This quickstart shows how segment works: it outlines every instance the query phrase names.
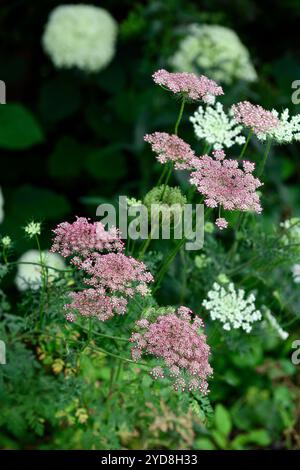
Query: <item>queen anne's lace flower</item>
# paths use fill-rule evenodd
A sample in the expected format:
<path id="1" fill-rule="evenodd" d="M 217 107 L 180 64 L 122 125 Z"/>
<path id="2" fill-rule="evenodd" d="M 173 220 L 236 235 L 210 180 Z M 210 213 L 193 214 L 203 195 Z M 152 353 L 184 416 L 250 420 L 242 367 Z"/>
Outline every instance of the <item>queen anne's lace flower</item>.
<path id="1" fill-rule="evenodd" d="M 77 5 L 62 5 L 57 7 L 51 12 L 42 40 L 44 49 L 51 58 L 55 66 L 59 68 L 64 67 L 76 67 L 89 72 L 95 72 L 100 70 L 107 66 L 112 59 L 115 53 L 115 44 L 117 32 L 117 23 L 107 11 L 101 8 L 91 5 L 79 4 Z"/>
<path id="2" fill-rule="evenodd" d="M 168 89 L 174 93 L 193 100 L 202 100 L 205 102 L 212 103 L 212 97 L 218 96 L 223 94 L 223 89 L 215 81 L 208 79 L 205 75 L 198 76 L 192 73 L 183 72 L 181 73 L 171 73 L 163 69 L 156 71 L 153 75 L 154 82 Z"/>
<path id="3" fill-rule="evenodd" d="M 85 283 L 101 291 L 108 291 L 112 293 L 116 292 L 131 297 L 137 293 L 145 296 L 148 292 L 147 284 L 153 281 L 153 276 L 147 270 L 145 264 L 131 257 L 126 256 L 122 253 L 97 254 L 92 255 L 83 261 L 79 258 L 74 258 L 73 263 L 91 277 L 89 279 L 85 279 Z"/>
<path id="4" fill-rule="evenodd" d="M 152 151 L 157 154 L 157 159 L 160 163 L 164 164 L 168 162 L 174 162 L 175 169 L 179 170 L 190 169 L 190 163 L 196 155 L 189 145 L 184 140 L 173 134 L 173 135 L 163 132 L 154 132 L 156 133 L 144 135 L 144 140 L 151 144 Z"/>
<path id="5" fill-rule="evenodd" d="M 102 223 L 98 222 L 90 223 L 87 218 L 77 217 L 75 222 L 72 223 L 64 222 L 58 225 L 53 231 L 55 236 L 51 250 L 53 252 L 57 252 L 64 257 L 73 256 L 77 254 L 86 257 L 94 251 L 122 251 L 124 246 L 120 238 L 120 233 L 116 228 L 112 228 L 108 231 L 106 231 Z"/>
<path id="6" fill-rule="evenodd" d="M 256 135 L 260 135 L 264 133 L 268 133 L 279 127 L 280 121 L 271 111 L 266 110 L 259 105 L 254 105 L 247 101 L 243 101 L 236 104 L 232 106 L 232 110 L 234 114 L 236 121 L 242 124 L 247 127 L 251 128 Z"/>
<path id="7" fill-rule="evenodd" d="M 152 369 L 151 375 L 155 378 L 169 378 L 172 380 L 174 389 L 184 391 L 199 390 L 205 394 L 208 392 L 208 385 L 207 381 L 208 377 L 212 375 L 212 370 L 208 362 L 210 349 L 206 342 L 206 337 L 200 330 L 205 326 L 199 316 L 192 320 L 192 311 L 185 307 L 180 307 L 176 312 L 174 308 L 170 313 L 157 316 L 154 320 L 143 319 L 136 322 L 136 330 L 132 335 L 130 340 L 133 344 L 132 353 L 133 360 L 139 360 L 143 354 L 154 356 L 160 360 L 160 364 Z"/>
<path id="8" fill-rule="evenodd" d="M 37 290 L 42 286 L 42 268 L 40 264 L 41 260 L 39 250 L 29 250 L 20 257 L 18 261 L 18 268 L 15 280 L 16 286 L 20 291 L 24 291 L 28 289 Z M 58 270 L 65 269 L 65 264 L 63 258 L 57 254 L 56 254 L 45 251 L 42 254 L 43 265 L 47 266 L 47 278 L 48 282 L 52 282 L 58 274 Z"/>
<path id="9" fill-rule="evenodd" d="M 2 236 L 1 242 L 2 246 L 6 248 L 9 248 L 11 246 L 12 242 L 11 238 L 8 236 L 4 236 L 3 238 Z"/>
<path id="10" fill-rule="evenodd" d="M 278 335 L 282 340 L 286 340 L 289 336 L 289 333 L 283 330 L 282 328 L 275 317 L 273 316 L 271 312 L 268 308 L 264 307 L 264 314 L 265 316 L 272 328 Z"/>
<path id="11" fill-rule="evenodd" d="M 237 160 L 226 159 L 224 151 L 219 150 L 213 152 L 214 158 L 205 155 L 200 158 L 194 160 L 195 171 L 191 173 L 191 177 L 190 182 L 196 186 L 199 192 L 205 196 L 205 204 L 209 207 L 215 208 L 219 205 L 228 210 L 255 211 L 259 214 L 262 210 L 256 189 L 262 185 L 259 179 L 255 178 L 252 174 L 254 170 L 254 164 L 246 161 L 242 162 L 243 167 L 239 169 L 239 164 Z M 224 220 L 221 218 L 221 223 L 224 229 Z"/>
<path id="12" fill-rule="evenodd" d="M 117 229 L 106 231 L 102 223 L 92 223 L 84 218 L 79 218 L 72 224 L 65 222 L 58 225 L 54 231 L 55 235 L 52 251 L 60 253 L 63 257 L 71 257 L 71 263 L 85 273 L 84 284 L 90 287 L 80 292 L 74 292 L 70 294 L 72 301 L 65 305 L 67 321 L 74 321 L 77 314 L 86 317 L 95 317 L 104 321 L 116 314 L 124 314 L 128 300 L 126 300 L 135 294 L 148 295 L 148 285 L 153 279 L 152 275 L 146 270 L 146 266 L 141 262 L 122 253 L 124 246 L 120 239 L 120 235 Z"/>
<path id="13" fill-rule="evenodd" d="M 220 230 L 226 229 L 228 227 L 228 223 L 225 218 L 220 218 L 216 219 L 215 223 Z"/>
<path id="14" fill-rule="evenodd" d="M 4 210 L 3 212 L 4 201 L 2 191 L 0 186 L 0 222 L 1 224 L 4 218 Z"/>
<path id="15" fill-rule="evenodd" d="M 41 234 L 41 223 L 32 221 L 26 226 L 24 228 L 25 233 L 30 237 L 28 238 L 32 238 L 36 236 Z"/>
<path id="16" fill-rule="evenodd" d="M 245 137 L 241 134 L 242 126 L 236 123 L 231 109 L 228 114 L 226 114 L 221 103 L 217 102 L 215 106 L 208 106 L 205 108 L 201 105 L 190 119 L 193 125 L 196 136 L 199 139 L 204 139 L 208 144 L 213 146 L 214 149 L 230 148 L 235 144 L 242 145 L 245 141 Z"/>
<path id="17" fill-rule="evenodd" d="M 275 118 L 279 120 L 278 126 L 272 129 L 267 132 L 257 134 L 258 139 L 264 141 L 269 138 L 274 142 L 280 144 L 289 143 L 300 140 L 300 114 L 293 116 L 289 117 L 289 109 L 287 108 L 280 114 L 275 110 L 271 111 Z"/>
<path id="18" fill-rule="evenodd" d="M 68 321 L 74 321 L 76 317 L 74 311 L 78 312 L 82 317 L 94 317 L 101 321 L 106 321 L 116 314 L 120 315 L 125 314 L 126 310 L 127 302 L 125 298 L 113 296 L 109 297 L 101 292 L 103 291 L 90 288 L 79 292 L 74 292 L 70 294 L 72 301 L 71 303 L 65 305 L 65 309 L 67 312 L 66 317 Z"/>
<path id="19" fill-rule="evenodd" d="M 247 48 L 241 42 L 236 33 L 232 30 L 223 26 L 217 25 L 200 25 L 194 24 L 187 28 L 187 36 L 180 42 L 178 50 L 170 61 L 173 67 L 177 71 L 184 71 L 196 73 L 200 71 L 206 73 L 215 80 L 229 84 L 236 80 L 242 80 L 251 82 L 257 80 L 257 74 L 251 62 Z"/>
<path id="20" fill-rule="evenodd" d="M 252 294 L 246 297 L 245 295 L 245 291 L 241 289 L 236 290 L 233 283 L 229 283 L 228 286 L 222 286 L 215 282 L 212 289 L 208 292 L 207 297 L 203 302 L 203 306 L 209 311 L 212 321 L 216 320 L 221 322 L 224 330 L 230 331 L 232 329 L 242 329 L 248 333 L 252 330 L 252 326 L 256 321 L 261 320 L 262 316 L 260 311 L 255 308 L 255 296 Z"/>

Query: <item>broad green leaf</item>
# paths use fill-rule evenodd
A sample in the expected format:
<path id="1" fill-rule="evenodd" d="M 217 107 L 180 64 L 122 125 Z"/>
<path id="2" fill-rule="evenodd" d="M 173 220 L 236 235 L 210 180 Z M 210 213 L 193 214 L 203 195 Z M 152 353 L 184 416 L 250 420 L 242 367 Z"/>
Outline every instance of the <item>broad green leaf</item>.
<path id="1" fill-rule="evenodd" d="M 7 104 L 3 105 L 0 105 L 0 147 L 13 150 L 20 150 L 29 148 L 42 142 L 44 137 L 43 132 L 39 124 L 31 112 L 21 104 Z"/>
<path id="2" fill-rule="evenodd" d="M 217 429 L 223 436 L 227 436 L 230 434 L 232 427 L 232 423 L 230 415 L 223 405 L 219 404 L 216 406 L 215 413 L 215 425 Z"/>

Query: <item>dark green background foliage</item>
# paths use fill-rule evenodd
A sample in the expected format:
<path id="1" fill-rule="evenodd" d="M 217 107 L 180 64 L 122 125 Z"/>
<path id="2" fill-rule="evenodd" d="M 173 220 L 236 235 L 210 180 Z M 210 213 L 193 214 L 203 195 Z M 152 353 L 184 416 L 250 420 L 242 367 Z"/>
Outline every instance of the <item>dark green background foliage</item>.
<path id="1" fill-rule="evenodd" d="M 10 234 L 13 239 L 14 256 L 18 256 L 30 247 L 21 228 L 32 219 L 43 221 L 42 246 L 49 248 L 51 228 L 63 220 L 73 220 L 75 215 L 94 216 L 97 204 L 116 200 L 117 195 L 143 196 L 158 179 L 161 168 L 143 141 L 143 134 L 156 130 L 172 131 L 179 103 L 152 82 L 151 75 L 157 68 L 168 67 L 168 58 L 174 53 L 187 25 L 195 22 L 225 25 L 235 30 L 250 52 L 260 80 L 254 84 L 237 83 L 225 90 L 224 104 L 248 99 L 268 108 L 291 108 L 291 114 L 300 113 L 300 106 L 291 103 L 291 82 L 300 78 L 299 39 L 300 5 L 297 0 L 268 1 L 238 0 L 233 1 L 219 0 L 196 1 L 170 0 L 137 2 L 113 0 L 94 3 L 108 10 L 119 23 L 117 53 L 110 65 L 100 73 L 87 75 L 77 70 L 56 70 L 42 49 L 40 39 L 49 13 L 59 2 L 47 0 L 39 1 L 12 0 L 0 4 L 0 79 L 5 81 L 7 89 L 7 105 L 0 105 L 0 182 L 5 202 L 5 217 L 0 234 Z M 63 284 L 54 285 L 48 299 L 49 314 L 46 332 L 27 336 L 26 331 L 33 329 L 35 310 L 38 300 L 32 293 L 21 300 L 11 281 L 15 273 L 11 272 L 3 281 L 11 308 L 0 290 L 1 323 L 0 337 L 9 340 L 9 365 L 1 370 L 0 383 L 0 448 L 159 448 L 234 449 L 264 447 L 279 448 L 284 447 L 299 448 L 299 368 L 292 366 L 290 360 L 291 342 L 281 343 L 275 338 L 254 337 L 246 346 L 231 338 L 228 344 L 228 354 L 214 355 L 215 376 L 212 382 L 210 400 L 181 397 L 144 375 L 142 387 L 131 386 L 132 370 L 127 364 L 121 372 L 125 386 L 118 404 L 113 391 L 109 410 L 102 405 L 109 388 L 110 363 L 107 356 L 85 351 L 83 346 L 73 354 L 67 345 L 73 333 L 70 325 L 66 326 L 61 312 L 65 291 L 58 295 Z M 272 279 L 267 277 L 261 265 L 277 266 L 285 256 L 273 241 L 261 234 L 261 227 L 243 235 L 241 264 L 251 250 L 258 254 L 261 264 L 234 280 L 251 289 L 255 286 L 259 300 L 279 312 L 288 310 L 290 325 L 294 322 L 293 311 L 299 316 L 299 289 L 289 287 L 292 282 L 290 273 L 274 270 Z M 264 180 L 262 203 L 265 210 L 259 222 L 266 228 L 291 215 L 299 215 L 300 181 L 299 144 L 273 148 Z M 208 237 L 205 247 L 206 254 L 214 261 L 205 272 L 195 271 L 193 259 L 183 258 L 184 270 L 173 267 L 164 286 L 157 296 L 162 303 L 188 302 L 195 311 L 201 311 L 201 301 L 222 265 L 235 269 L 213 237 Z M 195 149 L 200 150 L 186 112 L 180 133 Z M 250 149 L 250 156 L 254 161 L 258 159 L 259 144 L 255 140 Z M 222 339 L 216 333 L 210 346 L 217 352 Z M 174 173 L 172 183 L 185 185 Z M 109 350 L 114 346 L 107 340 L 102 346 Z M 284 288 L 285 295 L 276 291 L 279 284 Z M 81 330 L 80 339 L 84 342 L 87 338 Z M 89 418 L 80 420 L 87 409 Z M 196 106 L 190 105 L 188 110 L 191 114 Z M 150 255 L 148 261 L 155 262 L 155 256 Z M 228 234 L 223 236 L 226 247 Z"/>

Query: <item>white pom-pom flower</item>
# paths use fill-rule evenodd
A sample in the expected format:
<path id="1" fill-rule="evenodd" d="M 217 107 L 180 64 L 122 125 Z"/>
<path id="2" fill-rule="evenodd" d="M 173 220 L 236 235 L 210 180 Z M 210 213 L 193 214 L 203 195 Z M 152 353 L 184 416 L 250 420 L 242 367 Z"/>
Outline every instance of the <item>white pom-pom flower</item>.
<path id="1" fill-rule="evenodd" d="M 40 265 L 40 254 L 38 250 L 29 250 L 20 257 L 18 261 L 18 269 L 15 281 L 17 287 L 20 291 L 24 291 L 30 288 L 31 289 L 35 290 L 39 289 L 42 284 L 42 269 Z M 52 282 L 54 278 L 58 276 L 58 270 L 65 269 L 65 264 L 63 258 L 57 254 L 46 251 L 42 253 L 43 263 L 47 268 L 48 276 L 48 282 Z"/>
<path id="2" fill-rule="evenodd" d="M 42 43 L 45 51 L 51 58 L 57 68 L 67 67 L 66 68 L 76 67 L 88 72 L 96 72 L 106 67 L 112 59 L 115 53 L 115 45 L 117 33 L 117 23 L 107 10 L 91 5 L 79 4 L 77 5 L 62 5 L 57 7 L 51 12 L 43 34 Z"/>
<path id="3" fill-rule="evenodd" d="M 253 323 L 259 320 L 261 320 L 262 316 L 260 311 L 255 308 L 255 297 L 253 293 L 245 297 L 245 291 L 241 289 L 236 290 L 234 284 L 230 283 L 224 287 L 217 283 L 213 283 L 213 288 L 208 292 L 207 299 L 203 300 L 203 305 L 209 312 L 212 320 L 217 320 L 221 322 L 224 330 L 230 331 L 232 329 L 241 329 L 248 333 L 252 330 Z"/>
<path id="4" fill-rule="evenodd" d="M 255 81 L 258 78 L 256 72 L 251 62 L 248 50 L 242 43 L 236 33 L 232 30 L 223 26 L 215 25 L 201 25 L 193 24 L 188 28 L 188 32 L 185 38 L 180 42 L 178 50 L 170 60 L 171 64 L 176 71 L 199 72 L 204 72 L 216 81 L 229 84 L 236 80 L 243 80 L 249 82 Z"/>

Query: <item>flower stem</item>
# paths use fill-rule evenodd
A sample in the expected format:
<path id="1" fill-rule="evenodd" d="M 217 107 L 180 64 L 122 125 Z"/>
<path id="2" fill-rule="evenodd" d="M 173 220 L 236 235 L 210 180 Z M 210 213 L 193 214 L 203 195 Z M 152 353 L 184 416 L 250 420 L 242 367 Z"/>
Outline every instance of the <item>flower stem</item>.
<path id="1" fill-rule="evenodd" d="M 253 134 L 253 130 L 251 128 L 249 132 L 245 143 L 238 158 L 240 160 L 242 159 L 245 153 L 249 143 Z"/>
<path id="2" fill-rule="evenodd" d="M 269 155 L 272 143 L 272 139 L 268 139 L 264 154 L 264 156 L 259 169 L 258 171 L 258 175 L 256 176 L 260 177 L 263 173 L 268 156 Z"/>
<path id="3" fill-rule="evenodd" d="M 185 105 L 185 99 L 183 98 L 182 100 L 180 109 L 178 117 L 176 123 L 175 122 L 174 133 L 176 135 L 178 135 L 178 130 L 180 123 L 181 122 L 184 109 Z"/>

